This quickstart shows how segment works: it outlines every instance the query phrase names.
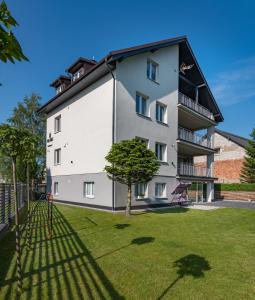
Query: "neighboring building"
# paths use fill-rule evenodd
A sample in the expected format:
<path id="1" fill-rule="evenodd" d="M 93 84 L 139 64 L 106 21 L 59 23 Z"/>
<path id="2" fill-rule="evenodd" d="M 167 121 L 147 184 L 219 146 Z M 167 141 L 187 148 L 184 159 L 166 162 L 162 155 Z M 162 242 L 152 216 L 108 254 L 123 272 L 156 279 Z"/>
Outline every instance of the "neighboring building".
<path id="1" fill-rule="evenodd" d="M 207 202 L 214 198 L 212 166 L 214 157 L 213 137 L 215 124 L 224 120 L 221 113 L 198 64 L 186 37 L 179 37 L 111 52 L 98 62 L 91 60 L 80 58 L 67 70 L 70 75 L 66 78 L 62 77 L 53 82 L 57 94 L 39 110 L 47 114 L 47 185 L 56 200 L 86 206 L 114 210 L 120 210 L 125 207 L 127 194 L 126 186 L 111 181 L 103 170 L 106 164 L 105 157 L 113 143 L 136 137 L 141 138 L 151 150 L 155 151 L 161 165 L 158 173 L 149 184 L 141 184 L 133 189 L 132 206 L 138 208 L 147 207 L 168 206 L 173 197 L 171 193 L 180 181 L 206 183 L 207 188 L 206 195 Z M 206 168 L 196 168 L 193 163 L 193 158 L 198 155 L 207 155 Z M 195 132 L 202 129 L 207 129 L 207 139 L 201 138 Z M 63 89 L 57 89 L 65 82 Z"/>
<path id="2" fill-rule="evenodd" d="M 214 142 L 215 151 L 214 160 L 214 176 L 218 178 L 216 182 L 227 183 L 240 183 L 241 168 L 242 169 L 245 153 L 245 148 L 247 144 L 248 139 L 238 136 L 234 134 L 217 129 L 215 129 Z M 206 157 L 202 156 L 203 157 L 195 157 L 195 165 L 201 167 L 205 166 L 206 162 Z"/>

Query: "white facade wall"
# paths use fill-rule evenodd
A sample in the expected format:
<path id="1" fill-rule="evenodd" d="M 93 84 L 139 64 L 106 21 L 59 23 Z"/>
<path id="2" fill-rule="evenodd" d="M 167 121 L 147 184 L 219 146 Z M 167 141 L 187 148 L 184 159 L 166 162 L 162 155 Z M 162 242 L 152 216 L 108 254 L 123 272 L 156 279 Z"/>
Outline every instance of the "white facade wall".
<path id="1" fill-rule="evenodd" d="M 117 64 L 116 75 L 116 141 L 138 137 L 144 138 L 149 140 L 149 148 L 155 152 L 155 142 L 159 142 L 167 145 L 167 163 L 161 165 L 158 175 L 148 185 L 148 199 L 136 201 L 133 194 L 133 205 L 141 205 L 151 203 L 169 201 L 172 197 L 171 193 L 176 185 L 177 163 L 177 148 L 176 144 L 178 124 L 178 112 L 177 108 L 178 98 L 178 76 L 179 50 L 178 45 L 158 50 L 153 53 L 149 52 L 127 58 Z M 146 95 L 149 99 L 149 115 L 150 119 L 139 116 L 136 112 L 136 92 Z M 156 103 L 157 101 L 167 106 L 167 126 L 161 124 L 156 121 Z M 147 61 L 149 58 L 158 64 L 157 83 L 147 78 Z M 116 183 L 116 205 L 121 206 L 125 204 L 127 191 L 125 186 Z M 166 182 L 166 199 L 163 200 L 155 199 L 155 182 Z"/>
<path id="2" fill-rule="evenodd" d="M 112 110 L 113 88 L 113 80 L 110 74 L 109 74 L 84 90 L 57 108 L 48 115 L 47 124 L 47 138 L 50 132 L 53 138 L 53 142 L 47 144 L 47 168 L 50 172 L 50 176 L 92 173 L 97 173 L 102 172 L 105 165 L 105 156 L 109 150 L 112 144 Z M 54 150 L 61 147 L 61 165 L 54 166 Z M 61 132 L 54 134 L 54 119 L 61 114 Z"/>
<path id="3" fill-rule="evenodd" d="M 150 149 L 155 151 L 155 142 L 159 142 L 167 144 L 167 164 L 160 166 L 159 175 L 176 176 L 177 154 L 176 145 L 178 122 L 178 112 L 177 108 L 178 98 L 178 46 L 173 46 L 167 48 L 161 49 L 153 53 L 149 52 L 131 57 L 126 59 L 117 65 L 116 76 L 117 76 L 116 91 L 116 114 L 117 118 L 116 123 L 116 141 L 133 138 L 137 136 L 148 139 Z M 136 110 L 136 92 L 139 92 L 149 97 L 149 110 L 150 120 L 137 115 Z M 146 74 L 147 62 L 148 58 L 158 63 L 158 84 L 148 79 Z M 167 126 L 161 124 L 156 121 L 156 101 L 167 105 Z"/>

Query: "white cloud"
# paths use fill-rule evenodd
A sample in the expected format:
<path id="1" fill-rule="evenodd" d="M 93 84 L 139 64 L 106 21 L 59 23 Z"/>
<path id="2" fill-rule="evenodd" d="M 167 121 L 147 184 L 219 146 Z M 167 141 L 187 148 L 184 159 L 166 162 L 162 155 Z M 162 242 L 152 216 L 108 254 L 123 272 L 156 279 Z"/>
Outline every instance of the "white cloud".
<path id="1" fill-rule="evenodd" d="M 255 57 L 249 57 L 249 58 L 237 61 L 230 66 L 228 70 L 218 73 L 214 79 L 211 82 L 212 91 L 217 101 L 223 106 L 227 106 L 249 100 L 253 98 L 255 99 Z"/>

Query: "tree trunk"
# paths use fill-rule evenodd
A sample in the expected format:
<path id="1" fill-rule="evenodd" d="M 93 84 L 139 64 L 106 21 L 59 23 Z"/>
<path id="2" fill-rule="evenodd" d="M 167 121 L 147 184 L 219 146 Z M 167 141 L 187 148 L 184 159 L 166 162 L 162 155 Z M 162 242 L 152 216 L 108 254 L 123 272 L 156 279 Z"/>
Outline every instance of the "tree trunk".
<path id="1" fill-rule="evenodd" d="M 126 210 L 126 215 L 129 216 L 130 216 L 131 212 L 131 196 L 132 188 L 131 184 L 128 184 L 128 196 Z"/>
<path id="2" fill-rule="evenodd" d="M 30 248 L 31 236 L 31 214 L 30 197 L 30 174 L 29 163 L 27 163 L 26 173 L 27 181 L 27 196 L 28 218 L 27 239 L 27 244 L 28 248 Z"/>
<path id="3" fill-rule="evenodd" d="M 18 287 L 18 293 L 21 293 L 22 289 L 22 285 L 21 266 L 21 256 L 20 241 L 20 237 L 19 218 L 19 210 L 17 194 L 17 184 L 16 165 L 16 158 L 12 158 L 13 179 L 14 194 L 15 212 L 15 219 L 16 239 L 16 254 L 17 258 L 16 259 L 17 267 Z"/>

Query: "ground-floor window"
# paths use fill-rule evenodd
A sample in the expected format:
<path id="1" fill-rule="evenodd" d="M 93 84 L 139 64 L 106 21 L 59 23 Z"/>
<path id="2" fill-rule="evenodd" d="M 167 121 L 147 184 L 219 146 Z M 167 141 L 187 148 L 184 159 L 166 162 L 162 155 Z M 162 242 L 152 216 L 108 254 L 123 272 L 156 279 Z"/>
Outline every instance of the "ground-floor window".
<path id="1" fill-rule="evenodd" d="M 155 196 L 158 198 L 167 196 L 166 195 L 166 184 L 164 183 L 155 183 Z"/>
<path id="2" fill-rule="evenodd" d="M 54 182 L 54 195 L 58 195 L 59 191 L 59 189 L 58 182 Z"/>
<path id="3" fill-rule="evenodd" d="M 139 183 L 135 185 L 135 196 L 138 198 L 142 198 L 147 197 L 147 183 Z"/>
<path id="4" fill-rule="evenodd" d="M 84 182 L 84 196 L 88 198 L 94 198 L 94 182 Z"/>

